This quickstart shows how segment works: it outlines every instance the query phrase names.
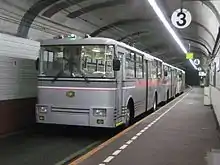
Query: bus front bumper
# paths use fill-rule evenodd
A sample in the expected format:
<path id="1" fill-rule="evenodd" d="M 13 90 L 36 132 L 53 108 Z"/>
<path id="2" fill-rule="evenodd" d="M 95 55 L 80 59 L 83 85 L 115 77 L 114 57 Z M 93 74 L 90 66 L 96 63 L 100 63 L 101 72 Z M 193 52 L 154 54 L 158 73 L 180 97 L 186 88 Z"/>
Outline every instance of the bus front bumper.
<path id="1" fill-rule="evenodd" d="M 113 107 L 87 108 L 62 108 L 54 107 L 46 105 L 37 105 L 36 108 L 36 123 L 51 124 L 71 125 L 80 126 L 101 127 L 107 127 L 112 128 L 116 126 L 115 121 L 115 110 Z"/>

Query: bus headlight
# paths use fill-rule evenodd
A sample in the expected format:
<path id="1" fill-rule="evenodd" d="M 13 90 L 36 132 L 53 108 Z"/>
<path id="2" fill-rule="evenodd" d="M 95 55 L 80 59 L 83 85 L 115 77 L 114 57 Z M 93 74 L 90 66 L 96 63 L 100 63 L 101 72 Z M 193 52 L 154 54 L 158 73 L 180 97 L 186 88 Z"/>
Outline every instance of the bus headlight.
<path id="1" fill-rule="evenodd" d="M 43 113 L 47 113 L 48 111 L 48 107 L 44 106 L 38 106 L 37 108 L 38 112 Z"/>
<path id="2" fill-rule="evenodd" d="M 108 110 L 99 108 L 94 108 L 93 111 L 93 115 L 97 117 L 105 117 L 106 115 L 106 111 Z"/>

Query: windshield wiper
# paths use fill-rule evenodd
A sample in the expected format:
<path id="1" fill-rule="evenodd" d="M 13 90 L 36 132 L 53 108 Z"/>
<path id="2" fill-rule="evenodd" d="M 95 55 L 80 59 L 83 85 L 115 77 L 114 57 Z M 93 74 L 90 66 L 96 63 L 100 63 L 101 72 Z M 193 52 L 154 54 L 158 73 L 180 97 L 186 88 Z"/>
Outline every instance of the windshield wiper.
<path id="1" fill-rule="evenodd" d="M 81 72 L 83 71 L 79 69 L 79 73 L 80 73 L 87 83 L 89 83 L 88 77 L 86 77 L 85 73 Z"/>
<path id="2" fill-rule="evenodd" d="M 64 69 L 60 70 L 57 75 L 56 75 L 52 81 L 53 82 L 57 80 L 64 71 L 68 64 L 68 62 L 64 67 Z M 77 69 L 82 77 L 84 78 L 87 83 L 89 83 L 89 81 L 85 74 L 86 73 L 84 73 L 79 69 Z M 71 72 L 71 75 L 74 79 L 74 77 Z"/>
<path id="3" fill-rule="evenodd" d="M 68 62 L 66 65 L 65 63 L 64 69 L 60 70 L 57 75 L 56 75 L 52 81 L 53 82 L 57 80 L 64 71 L 67 66 Z"/>
<path id="4" fill-rule="evenodd" d="M 89 83 L 89 81 L 84 72 L 80 69 L 76 67 L 76 69 L 79 71 L 77 72 L 81 74 L 80 75 L 84 78 L 87 83 Z M 73 60 L 71 63 L 75 65 L 76 65 L 76 64 Z M 72 72 L 71 75 L 73 78 Z"/>

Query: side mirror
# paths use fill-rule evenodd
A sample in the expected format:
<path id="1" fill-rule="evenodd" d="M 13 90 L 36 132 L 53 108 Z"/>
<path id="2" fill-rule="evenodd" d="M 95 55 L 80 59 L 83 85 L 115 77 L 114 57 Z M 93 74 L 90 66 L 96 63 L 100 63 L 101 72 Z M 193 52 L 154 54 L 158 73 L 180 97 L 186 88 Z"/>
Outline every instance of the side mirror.
<path id="1" fill-rule="evenodd" d="M 168 76 L 168 72 L 166 71 L 164 71 L 164 75 L 165 77 Z"/>
<path id="2" fill-rule="evenodd" d="M 37 60 L 35 62 L 35 67 L 38 72 L 39 68 L 39 58 L 37 58 Z"/>
<path id="3" fill-rule="evenodd" d="M 121 63 L 119 59 L 113 59 L 113 70 L 115 71 L 119 71 L 120 69 L 120 67 Z"/>

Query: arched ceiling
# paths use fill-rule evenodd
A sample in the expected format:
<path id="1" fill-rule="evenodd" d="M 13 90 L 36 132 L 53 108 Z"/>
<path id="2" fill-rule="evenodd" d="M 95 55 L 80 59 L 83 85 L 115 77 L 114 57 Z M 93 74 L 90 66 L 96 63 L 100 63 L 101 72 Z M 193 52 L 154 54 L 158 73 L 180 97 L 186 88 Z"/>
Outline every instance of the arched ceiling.
<path id="1" fill-rule="evenodd" d="M 147 0 L 79 0 L 0 0 L 3 11 L 0 16 L 7 16 L 11 18 L 12 13 L 14 13 L 14 18 L 17 18 L 16 26 L 12 28 L 1 28 L 3 32 L 13 33 L 15 35 L 22 37 L 37 38 L 45 37 L 47 33 L 52 35 L 56 35 L 62 32 L 65 33 L 75 33 L 83 36 L 85 32 L 93 36 L 100 36 L 113 38 L 117 40 L 129 43 L 162 59 L 173 64 L 186 63 L 185 57 L 180 50 L 170 35 L 163 26 L 150 6 Z M 156 0 L 169 20 L 172 12 L 182 6 L 191 12 L 193 20 L 189 27 L 182 30 L 174 29 L 179 35 L 186 47 L 187 47 L 190 42 L 191 48 L 198 57 L 209 57 L 214 46 L 220 21 L 220 2 L 216 1 L 206 1 L 200 0 L 196 1 L 184 0 Z M 32 30 L 38 28 L 38 32 Z M 49 21 L 51 25 L 47 25 Z M 54 29 L 52 30 L 44 30 L 46 29 Z M 10 14 L 7 15 L 7 10 Z M 38 33 L 42 31 L 42 34 Z"/>

